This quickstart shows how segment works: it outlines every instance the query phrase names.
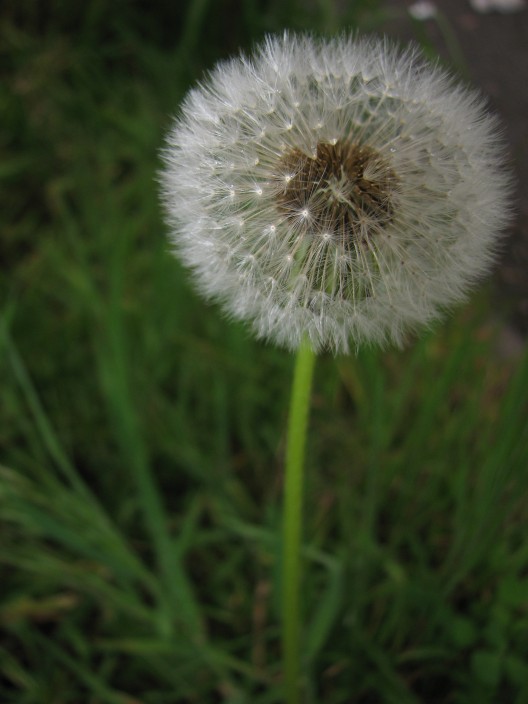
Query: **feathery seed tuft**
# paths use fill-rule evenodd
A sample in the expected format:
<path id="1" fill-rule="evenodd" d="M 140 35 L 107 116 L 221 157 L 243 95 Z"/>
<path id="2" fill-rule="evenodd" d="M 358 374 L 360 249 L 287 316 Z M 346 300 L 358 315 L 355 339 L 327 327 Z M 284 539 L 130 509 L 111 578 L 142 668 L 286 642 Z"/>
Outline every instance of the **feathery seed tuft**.
<path id="1" fill-rule="evenodd" d="M 306 335 L 316 351 L 346 352 L 363 342 L 403 342 L 406 333 L 437 318 L 446 307 L 462 299 L 474 282 L 491 268 L 501 229 L 509 219 L 510 178 L 506 171 L 497 126 L 478 94 L 457 86 L 446 73 L 424 61 L 414 49 L 402 53 L 384 40 L 344 36 L 328 41 L 288 34 L 270 38 L 250 56 L 219 64 L 200 86 L 190 91 L 167 139 L 161 188 L 176 252 L 193 271 L 197 288 L 235 318 L 250 321 L 257 335 L 294 350 Z"/>

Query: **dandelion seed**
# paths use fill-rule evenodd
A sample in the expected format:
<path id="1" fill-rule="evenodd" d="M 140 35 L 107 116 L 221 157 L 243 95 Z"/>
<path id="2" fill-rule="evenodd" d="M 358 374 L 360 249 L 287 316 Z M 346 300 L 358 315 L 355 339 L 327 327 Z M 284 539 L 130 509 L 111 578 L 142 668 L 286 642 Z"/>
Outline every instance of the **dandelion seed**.
<path id="1" fill-rule="evenodd" d="M 327 42 L 289 34 L 268 40 L 250 57 L 219 64 L 199 87 L 189 92 L 166 143 L 162 188 L 176 252 L 193 271 L 197 287 L 233 317 L 250 322 L 257 335 L 294 350 L 306 336 L 315 351 L 345 352 L 363 342 L 401 343 L 408 332 L 437 318 L 446 307 L 462 299 L 477 279 L 491 268 L 501 229 L 509 218 L 510 177 L 506 172 L 495 118 L 489 116 L 479 95 L 456 85 L 446 73 L 426 63 L 414 49 L 401 53 L 386 41 L 345 36 Z"/>

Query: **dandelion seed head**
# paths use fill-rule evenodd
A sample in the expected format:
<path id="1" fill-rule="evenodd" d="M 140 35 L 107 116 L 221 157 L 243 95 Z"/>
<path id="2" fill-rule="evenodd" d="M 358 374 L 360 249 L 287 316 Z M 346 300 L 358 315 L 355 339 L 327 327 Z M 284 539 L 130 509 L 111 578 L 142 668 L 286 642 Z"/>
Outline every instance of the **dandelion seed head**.
<path id="1" fill-rule="evenodd" d="M 190 91 L 167 139 L 162 177 L 163 196 L 176 253 L 193 270 L 196 286 L 234 318 L 249 321 L 257 335 L 294 350 L 306 335 L 316 351 L 327 350 L 342 353 L 364 342 L 401 344 L 408 332 L 435 319 L 449 306 L 462 299 L 479 277 L 489 270 L 500 239 L 498 234 L 510 217 L 510 178 L 504 167 L 503 151 L 495 119 L 488 115 L 480 95 L 456 85 L 446 73 L 426 63 L 414 49 L 401 53 L 384 40 L 343 36 L 326 42 L 306 36 L 286 34 L 268 38 L 253 55 L 218 64 L 200 86 Z"/>

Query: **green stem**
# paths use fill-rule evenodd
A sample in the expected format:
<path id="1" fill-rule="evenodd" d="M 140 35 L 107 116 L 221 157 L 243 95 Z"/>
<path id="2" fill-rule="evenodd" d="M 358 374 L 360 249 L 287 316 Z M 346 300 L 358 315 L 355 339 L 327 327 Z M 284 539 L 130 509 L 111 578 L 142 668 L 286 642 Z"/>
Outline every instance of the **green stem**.
<path id="1" fill-rule="evenodd" d="M 300 615 L 299 595 L 300 591 L 301 563 L 300 552 L 302 517 L 303 471 L 307 425 L 315 356 L 308 342 L 304 341 L 301 345 L 297 354 L 291 398 L 288 426 L 288 438 L 285 473 L 282 564 L 282 592 L 283 668 L 286 704 L 298 704 L 300 692 L 299 685 Z"/>

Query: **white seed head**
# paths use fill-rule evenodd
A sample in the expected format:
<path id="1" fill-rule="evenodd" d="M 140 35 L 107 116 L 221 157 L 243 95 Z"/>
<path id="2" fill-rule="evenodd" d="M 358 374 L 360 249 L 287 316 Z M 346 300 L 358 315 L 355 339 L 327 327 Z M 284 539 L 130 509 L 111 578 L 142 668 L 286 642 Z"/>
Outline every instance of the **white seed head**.
<path id="1" fill-rule="evenodd" d="M 286 34 L 266 40 L 251 58 L 245 56 L 217 66 L 200 86 L 189 92 L 167 140 L 162 177 L 163 198 L 177 255 L 193 270 L 197 288 L 237 319 L 250 321 L 257 335 L 294 350 L 306 335 L 314 349 L 343 353 L 363 342 L 402 343 L 405 333 L 438 317 L 445 307 L 459 300 L 492 263 L 500 231 L 510 217 L 510 179 L 505 166 L 495 118 L 489 116 L 479 95 L 454 84 L 448 74 L 426 63 L 414 49 L 401 53 L 384 40 L 343 36 L 330 41 Z"/>

